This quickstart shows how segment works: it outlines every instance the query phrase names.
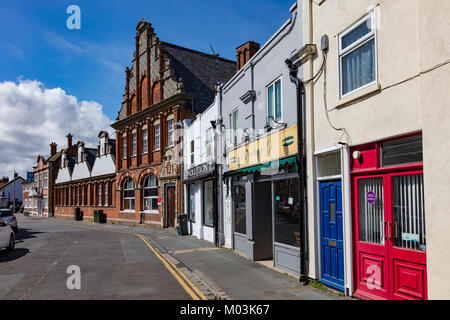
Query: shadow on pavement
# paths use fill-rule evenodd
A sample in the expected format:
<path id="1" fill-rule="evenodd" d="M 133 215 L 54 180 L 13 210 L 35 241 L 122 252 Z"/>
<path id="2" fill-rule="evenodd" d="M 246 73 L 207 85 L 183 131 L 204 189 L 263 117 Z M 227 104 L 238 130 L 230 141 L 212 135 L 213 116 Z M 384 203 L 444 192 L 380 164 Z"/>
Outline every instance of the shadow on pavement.
<path id="1" fill-rule="evenodd" d="M 19 259 L 24 256 L 28 254 L 30 252 L 29 249 L 23 248 L 18 248 L 11 251 L 8 251 L 4 249 L 2 250 L 0 250 L 0 263 L 8 262 L 11 261 Z"/>
<path id="2" fill-rule="evenodd" d="M 37 238 L 36 235 L 39 234 L 40 234 L 44 232 L 32 231 L 30 230 L 32 229 L 20 228 L 19 228 L 17 233 L 15 233 L 16 241 L 16 243 L 20 243 L 24 240 L 26 239 Z"/>

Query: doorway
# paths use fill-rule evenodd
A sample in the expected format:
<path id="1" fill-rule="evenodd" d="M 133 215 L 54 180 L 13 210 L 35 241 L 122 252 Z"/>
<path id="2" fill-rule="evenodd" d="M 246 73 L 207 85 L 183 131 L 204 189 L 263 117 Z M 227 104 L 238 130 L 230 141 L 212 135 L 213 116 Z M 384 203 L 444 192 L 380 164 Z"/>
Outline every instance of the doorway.
<path id="1" fill-rule="evenodd" d="M 175 186 L 173 185 L 167 185 L 165 189 L 165 198 L 166 206 L 165 204 L 166 214 L 166 227 L 171 228 L 175 227 L 176 211 L 176 203 L 175 190 Z"/>
<path id="2" fill-rule="evenodd" d="M 321 253 L 321 282 L 339 290 L 344 291 L 344 252 L 343 229 L 342 189 L 342 185 L 341 181 L 325 181 L 320 183 L 320 215 L 321 229 L 320 233 Z"/>
<path id="3" fill-rule="evenodd" d="M 411 299 L 418 300 L 427 299 L 427 287 L 425 223 L 423 177 L 423 170 L 392 173 L 377 175 L 354 177 L 354 205 L 356 268 L 356 290 L 355 295 L 371 299 L 387 299 L 394 300 Z"/>

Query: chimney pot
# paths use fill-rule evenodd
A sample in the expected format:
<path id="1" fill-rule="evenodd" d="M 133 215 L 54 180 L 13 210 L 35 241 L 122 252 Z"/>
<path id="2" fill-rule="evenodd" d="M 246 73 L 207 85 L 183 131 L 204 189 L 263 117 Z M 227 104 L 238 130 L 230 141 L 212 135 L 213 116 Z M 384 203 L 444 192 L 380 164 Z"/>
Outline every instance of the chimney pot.
<path id="1" fill-rule="evenodd" d="M 54 142 L 53 141 L 50 145 L 51 156 L 55 155 L 57 151 L 57 144 Z"/>

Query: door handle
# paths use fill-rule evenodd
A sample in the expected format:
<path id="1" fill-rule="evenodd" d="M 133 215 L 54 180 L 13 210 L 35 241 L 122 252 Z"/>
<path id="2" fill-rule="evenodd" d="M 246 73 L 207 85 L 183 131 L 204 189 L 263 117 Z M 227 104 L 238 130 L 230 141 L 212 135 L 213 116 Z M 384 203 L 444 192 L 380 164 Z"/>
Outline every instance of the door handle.
<path id="1" fill-rule="evenodd" d="M 387 240 L 388 238 L 388 222 L 384 222 L 384 239 Z"/>
<path id="2" fill-rule="evenodd" d="M 391 222 L 388 222 L 388 226 L 389 236 L 388 236 L 390 241 L 391 239 L 392 241 L 392 232 L 391 234 L 393 227 L 393 226 Z"/>

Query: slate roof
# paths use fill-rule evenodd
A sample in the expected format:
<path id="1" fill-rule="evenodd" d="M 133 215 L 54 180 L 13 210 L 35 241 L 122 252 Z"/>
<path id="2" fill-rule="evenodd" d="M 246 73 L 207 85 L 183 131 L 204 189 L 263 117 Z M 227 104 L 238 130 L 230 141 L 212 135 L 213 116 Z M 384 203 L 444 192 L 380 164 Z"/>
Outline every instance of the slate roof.
<path id="1" fill-rule="evenodd" d="M 236 63 L 232 61 L 209 54 L 203 53 L 193 50 L 165 42 L 161 42 L 175 72 L 175 77 L 177 81 L 182 78 L 187 93 L 195 97 L 193 108 L 195 112 L 203 112 L 214 100 L 216 83 L 221 82 L 225 83 L 235 75 L 236 71 Z"/>
<path id="2" fill-rule="evenodd" d="M 90 168 L 92 169 L 97 156 L 97 149 L 89 148 L 85 148 L 84 151 L 86 155 L 86 160 L 88 163 Z"/>

